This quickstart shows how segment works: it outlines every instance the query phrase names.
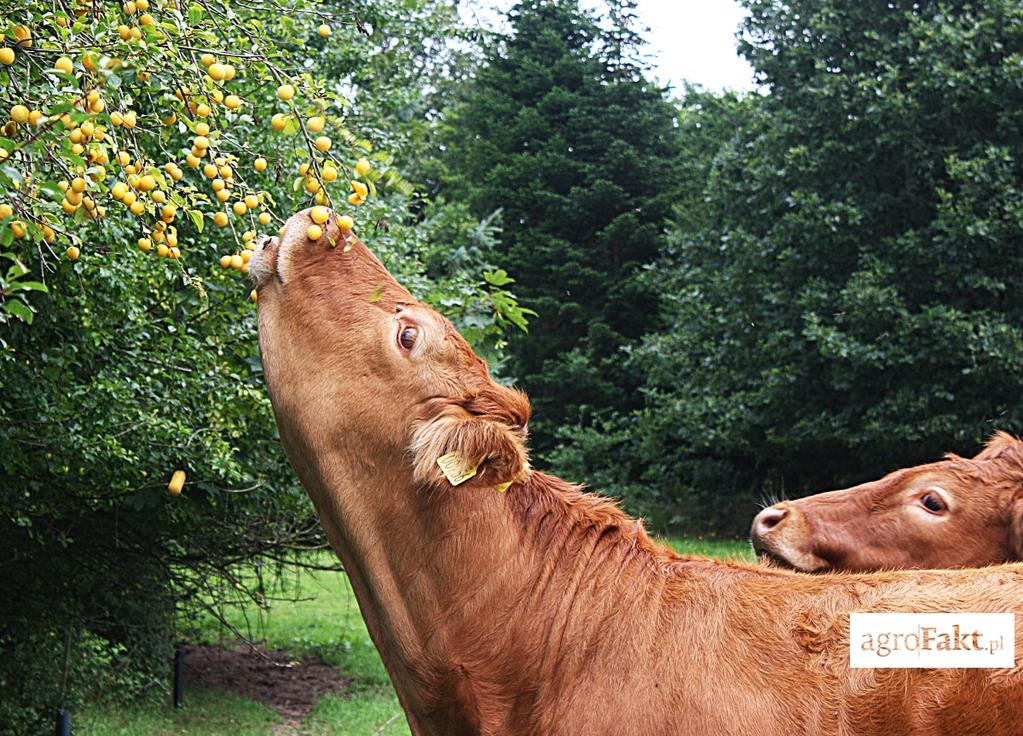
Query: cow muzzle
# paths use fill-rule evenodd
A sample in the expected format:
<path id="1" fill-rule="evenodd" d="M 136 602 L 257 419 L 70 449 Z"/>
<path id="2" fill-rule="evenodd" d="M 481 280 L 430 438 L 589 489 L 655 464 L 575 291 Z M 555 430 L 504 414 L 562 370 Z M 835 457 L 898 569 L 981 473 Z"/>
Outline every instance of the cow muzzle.
<path id="1" fill-rule="evenodd" d="M 255 249 L 249 262 L 249 274 L 254 284 L 257 289 L 274 278 L 281 279 L 278 269 L 279 243 L 279 237 L 263 235 L 257 240 Z"/>
<path id="2" fill-rule="evenodd" d="M 788 502 L 783 502 L 762 510 L 754 519 L 751 529 L 751 543 L 755 553 L 765 563 L 806 572 L 814 572 L 826 569 L 831 566 L 826 560 L 806 550 L 809 542 L 810 532 L 805 519 L 796 507 Z"/>

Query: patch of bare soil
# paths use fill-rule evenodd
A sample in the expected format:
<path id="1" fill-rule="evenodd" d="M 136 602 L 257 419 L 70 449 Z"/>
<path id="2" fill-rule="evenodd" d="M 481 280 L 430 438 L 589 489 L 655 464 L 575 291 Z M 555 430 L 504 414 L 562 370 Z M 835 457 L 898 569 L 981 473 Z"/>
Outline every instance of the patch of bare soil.
<path id="1" fill-rule="evenodd" d="M 228 691 L 259 701 L 280 713 L 292 724 L 296 724 L 313 709 L 316 703 L 323 695 L 340 691 L 351 681 L 341 676 L 336 669 L 315 656 L 299 660 L 282 651 L 253 650 L 248 645 L 238 645 L 232 649 L 201 645 L 185 646 L 185 664 L 184 679 L 186 702 L 189 689 Z"/>

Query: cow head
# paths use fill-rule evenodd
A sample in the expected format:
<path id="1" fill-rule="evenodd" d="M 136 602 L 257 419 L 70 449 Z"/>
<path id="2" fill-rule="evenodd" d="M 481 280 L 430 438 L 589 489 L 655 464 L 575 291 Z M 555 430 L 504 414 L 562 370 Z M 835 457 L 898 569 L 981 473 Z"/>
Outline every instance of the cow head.
<path id="1" fill-rule="evenodd" d="M 450 488 L 436 460 L 453 452 L 464 467 L 479 466 L 469 483 L 496 485 L 521 478 L 528 468 L 524 437 L 531 407 L 523 394 L 495 383 L 485 365 L 444 317 L 416 300 L 351 232 L 341 231 L 332 212 L 318 240 L 307 238 L 311 209 L 292 216 L 277 236 L 258 246 L 250 267 L 258 292 L 260 346 L 267 381 L 284 444 L 293 464 L 313 467 L 341 456 L 346 464 L 377 473 L 407 473 L 412 484 Z M 331 468 L 319 468 L 321 476 Z"/>
<path id="2" fill-rule="evenodd" d="M 949 454 L 943 461 L 897 471 L 879 480 L 846 489 L 780 503 L 763 510 L 754 520 L 751 532 L 752 547 L 766 560 L 805 571 L 840 569 L 862 571 L 889 568 L 934 568 L 975 567 L 1023 559 L 1023 442 L 1002 432 L 995 434 L 981 453 L 969 460 Z"/>

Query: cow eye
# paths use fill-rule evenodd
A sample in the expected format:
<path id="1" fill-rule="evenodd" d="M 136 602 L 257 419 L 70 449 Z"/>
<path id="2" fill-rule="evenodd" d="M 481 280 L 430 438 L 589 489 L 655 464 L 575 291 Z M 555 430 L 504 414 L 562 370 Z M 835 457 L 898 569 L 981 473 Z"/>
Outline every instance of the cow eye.
<path id="1" fill-rule="evenodd" d="M 413 326 L 403 326 L 398 335 L 398 342 L 401 347 L 406 350 L 412 350 L 418 336 L 418 329 Z"/>
<path id="2" fill-rule="evenodd" d="M 942 499 L 935 494 L 931 493 L 925 493 L 920 499 L 920 503 L 929 511 L 933 513 L 940 513 L 946 510 L 946 506 Z"/>

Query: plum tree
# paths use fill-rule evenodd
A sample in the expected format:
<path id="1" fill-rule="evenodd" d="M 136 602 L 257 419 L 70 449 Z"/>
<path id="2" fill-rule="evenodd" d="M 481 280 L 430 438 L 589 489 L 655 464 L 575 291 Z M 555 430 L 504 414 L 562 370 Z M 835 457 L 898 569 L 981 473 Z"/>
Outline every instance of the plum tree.
<path id="1" fill-rule="evenodd" d="M 98 266 L 98 259 L 124 256 L 124 249 L 97 248 L 110 241 L 110 219 L 130 224 L 134 238 L 155 245 L 141 252 L 175 261 L 172 268 L 201 290 L 203 259 L 216 261 L 222 249 L 199 237 L 209 220 L 233 237 L 236 252 L 254 247 L 242 234 L 288 214 L 305 199 L 342 208 L 364 203 L 383 173 L 363 164 L 373 145 L 348 129 L 349 106 L 334 88 L 301 69 L 301 58 L 292 51 L 329 21 L 336 26 L 347 22 L 338 9 L 304 0 L 289 0 L 286 8 L 275 0 L 257 1 L 239 8 L 226 0 L 130 0 L 121 5 L 93 0 L 67 2 L 20 4 L 4 16 L 0 78 L 10 104 L 0 131 L 0 186 L 5 190 L 0 233 L 5 258 L 40 276 L 0 301 L 0 320 L 32 320 L 36 309 L 28 294 L 45 289 L 45 276 L 60 266 L 61 254 L 85 268 Z M 281 187 L 281 172 L 292 164 L 306 165 L 292 188 Z M 349 203 L 340 187 L 358 181 L 359 197 Z M 391 186 L 408 186 L 390 171 Z M 268 170 L 267 156 L 279 164 Z"/>

